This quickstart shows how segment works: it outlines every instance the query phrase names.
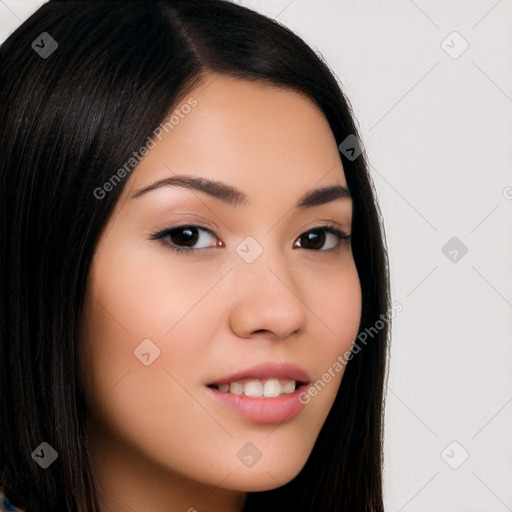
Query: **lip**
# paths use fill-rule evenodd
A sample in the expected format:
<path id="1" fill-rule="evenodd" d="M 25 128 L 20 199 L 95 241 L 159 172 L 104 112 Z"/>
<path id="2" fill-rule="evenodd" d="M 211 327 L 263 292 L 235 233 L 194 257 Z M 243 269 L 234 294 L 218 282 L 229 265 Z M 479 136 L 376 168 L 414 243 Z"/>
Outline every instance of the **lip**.
<path id="1" fill-rule="evenodd" d="M 263 363 L 247 368 L 217 379 L 207 384 L 209 386 L 225 383 L 229 383 L 244 379 L 249 379 L 251 378 L 260 380 L 273 378 L 280 379 L 294 380 L 299 384 L 306 384 L 312 381 L 312 377 L 304 369 L 297 365 L 288 363 L 277 363 Z"/>
<path id="2" fill-rule="evenodd" d="M 260 424 L 271 424 L 282 423 L 292 420 L 302 411 L 304 405 L 299 399 L 300 394 L 313 379 L 307 371 L 297 365 L 288 363 L 274 363 L 262 363 L 219 378 L 206 385 L 208 391 L 215 400 L 240 414 L 253 422 Z M 224 383 L 228 384 L 239 380 L 252 378 L 260 380 L 269 379 L 296 380 L 297 387 L 294 392 L 280 395 L 279 397 L 252 397 L 232 394 L 228 392 L 223 392 L 212 386 Z"/>
<path id="3" fill-rule="evenodd" d="M 237 395 L 226 392 L 222 392 L 215 388 L 206 387 L 213 399 L 255 423 L 267 425 L 272 424 L 280 424 L 290 421 L 298 415 L 302 410 L 305 404 L 299 401 L 299 396 L 302 391 L 306 389 L 306 385 L 302 385 L 293 392 L 288 394 L 284 394 L 274 398 L 260 397 L 251 397 L 243 395 Z"/>

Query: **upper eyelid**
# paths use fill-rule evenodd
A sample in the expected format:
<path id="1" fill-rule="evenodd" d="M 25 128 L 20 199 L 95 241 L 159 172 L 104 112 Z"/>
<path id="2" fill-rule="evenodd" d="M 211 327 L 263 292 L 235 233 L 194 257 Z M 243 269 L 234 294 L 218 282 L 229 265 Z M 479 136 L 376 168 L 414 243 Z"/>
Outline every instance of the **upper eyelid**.
<path id="1" fill-rule="evenodd" d="M 177 229 L 189 227 L 192 228 L 197 228 L 206 231 L 216 237 L 218 237 L 215 229 L 210 227 L 199 224 L 189 223 L 182 223 L 184 224 L 179 224 L 168 227 L 164 227 L 163 229 L 157 230 L 157 233 L 169 232 Z M 317 229 L 324 229 L 332 226 L 346 234 L 349 235 L 351 234 L 345 230 L 342 223 L 335 221 L 319 221 L 324 223 L 317 226 L 313 226 L 306 229 L 299 234 L 301 234 Z"/>

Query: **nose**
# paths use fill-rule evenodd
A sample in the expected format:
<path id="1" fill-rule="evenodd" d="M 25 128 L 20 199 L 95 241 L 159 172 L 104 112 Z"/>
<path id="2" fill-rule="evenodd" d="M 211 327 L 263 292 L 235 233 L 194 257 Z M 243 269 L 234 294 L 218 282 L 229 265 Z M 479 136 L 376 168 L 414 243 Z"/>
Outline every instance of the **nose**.
<path id="1" fill-rule="evenodd" d="M 234 299 L 231 303 L 231 307 L 229 319 L 231 328 L 236 335 L 242 338 L 260 337 L 267 339 L 285 339 L 294 334 L 304 330 L 307 320 L 307 307 L 294 280 L 292 273 L 287 267 L 284 255 L 271 258 L 267 253 L 267 258 L 262 257 L 250 264 L 240 261 L 235 265 L 233 275 Z"/>

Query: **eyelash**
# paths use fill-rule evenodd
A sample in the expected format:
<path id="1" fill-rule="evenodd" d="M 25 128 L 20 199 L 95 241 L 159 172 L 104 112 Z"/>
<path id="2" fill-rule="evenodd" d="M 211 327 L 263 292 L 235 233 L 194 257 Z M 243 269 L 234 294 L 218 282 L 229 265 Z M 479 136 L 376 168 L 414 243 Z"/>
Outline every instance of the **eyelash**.
<path id="1" fill-rule="evenodd" d="M 202 226 L 192 225 L 182 225 L 171 228 L 165 228 L 151 235 L 151 240 L 160 240 L 164 246 L 178 253 L 184 253 L 188 254 L 207 249 L 205 248 L 183 248 L 177 247 L 168 242 L 163 239 L 172 233 L 173 231 L 186 228 L 199 228 L 199 229 L 207 232 L 216 238 L 217 238 L 216 234 L 211 230 Z M 351 236 L 345 232 L 337 228 L 332 224 L 322 226 L 313 228 L 305 232 L 300 236 L 313 231 L 325 231 L 338 237 L 339 241 L 335 248 L 327 249 L 328 250 L 308 249 L 314 252 L 324 252 L 340 250 L 343 246 L 343 242 L 350 241 Z M 215 248 L 213 246 L 206 248 Z"/>

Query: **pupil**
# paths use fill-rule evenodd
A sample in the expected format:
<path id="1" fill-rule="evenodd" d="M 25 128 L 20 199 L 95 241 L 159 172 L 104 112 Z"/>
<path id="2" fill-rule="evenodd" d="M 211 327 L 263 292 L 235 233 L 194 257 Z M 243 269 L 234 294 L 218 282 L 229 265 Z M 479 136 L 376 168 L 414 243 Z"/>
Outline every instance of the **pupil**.
<path id="1" fill-rule="evenodd" d="M 173 231 L 171 238 L 173 242 L 179 245 L 193 246 L 197 243 L 197 230 L 188 227 L 186 228 L 179 228 Z M 179 236 L 180 233 L 187 233 L 186 237 Z M 191 235 L 196 230 L 196 235 Z M 188 239 L 186 238 L 192 236 L 192 239 Z M 178 234 L 178 236 L 175 235 Z"/>
<path id="2" fill-rule="evenodd" d="M 314 230 L 309 232 L 306 236 L 307 240 L 309 241 L 313 241 L 313 244 L 314 248 L 318 249 L 322 247 L 324 242 L 325 235 L 324 235 L 322 230 Z M 315 243 L 315 236 L 316 238 L 316 246 Z"/>

